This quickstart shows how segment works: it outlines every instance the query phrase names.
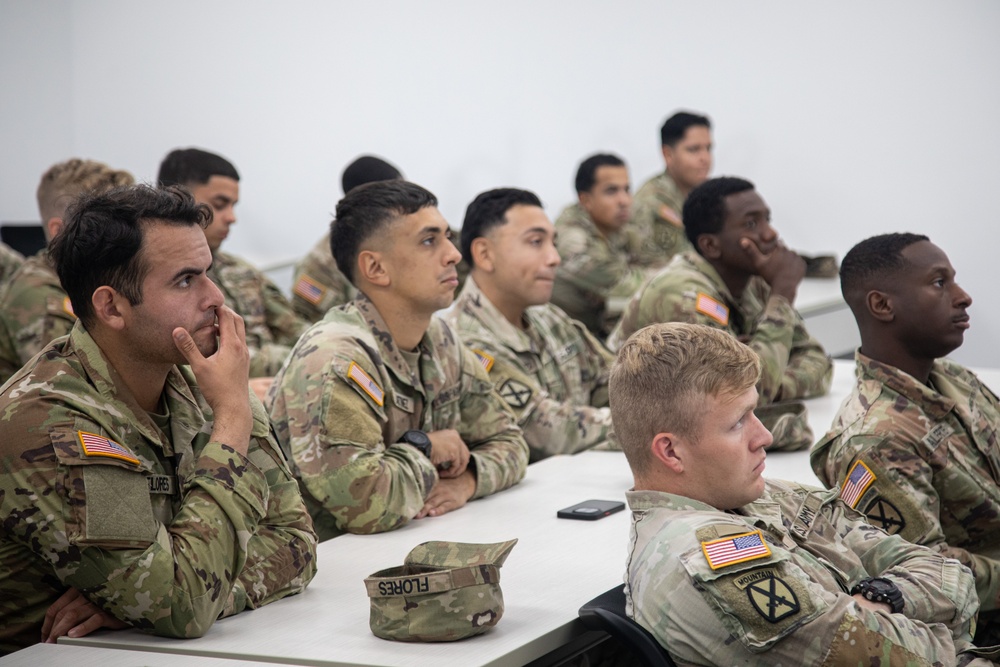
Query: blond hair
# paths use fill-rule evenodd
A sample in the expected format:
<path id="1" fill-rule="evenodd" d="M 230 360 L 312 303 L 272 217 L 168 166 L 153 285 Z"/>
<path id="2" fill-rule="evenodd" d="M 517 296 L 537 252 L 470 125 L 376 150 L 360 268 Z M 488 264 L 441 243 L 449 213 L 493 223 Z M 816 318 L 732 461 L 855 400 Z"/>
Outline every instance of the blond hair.
<path id="1" fill-rule="evenodd" d="M 756 385 L 761 375 L 760 361 L 756 353 L 727 332 L 703 325 L 680 323 L 662 323 L 648 326 L 634 333 L 621 348 L 611 369 L 609 382 L 610 406 L 615 432 L 634 473 L 646 473 L 651 459 L 650 444 L 658 433 L 671 433 L 697 439 L 705 398 L 740 393 Z"/>
<path id="2" fill-rule="evenodd" d="M 108 165 L 96 161 L 74 158 L 67 161 L 53 165 L 43 175 L 36 194 L 43 225 L 52 218 L 64 218 L 70 203 L 81 194 L 89 192 L 102 192 L 118 186 L 132 185 L 136 181 L 128 171 L 111 169 Z"/>

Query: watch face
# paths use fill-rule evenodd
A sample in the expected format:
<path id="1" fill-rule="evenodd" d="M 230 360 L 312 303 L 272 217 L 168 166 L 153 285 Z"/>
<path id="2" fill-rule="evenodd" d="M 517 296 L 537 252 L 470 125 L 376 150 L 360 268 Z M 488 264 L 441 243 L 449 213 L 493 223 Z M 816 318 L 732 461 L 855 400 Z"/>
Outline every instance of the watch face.
<path id="1" fill-rule="evenodd" d="M 431 442 L 427 434 L 423 431 L 414 429 L 404 433 L 403 438 L 406 442 L 422 448 L 430 446 Z"/>

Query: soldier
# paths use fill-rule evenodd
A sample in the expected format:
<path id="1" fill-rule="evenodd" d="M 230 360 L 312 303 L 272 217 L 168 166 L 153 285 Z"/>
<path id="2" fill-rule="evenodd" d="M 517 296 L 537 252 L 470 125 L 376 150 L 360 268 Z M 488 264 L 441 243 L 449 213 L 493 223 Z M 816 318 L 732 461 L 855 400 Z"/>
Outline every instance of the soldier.
<path id="1" fill-rule="evenodd" d="M 206 204 L 212 208 L 214 216 L 205 233 L 214 260 L 209 276 L 222 290 L 228 306 L 245 320 L 247 343 L 251 351 L 250 378 L 270 378 L 277 372 L 299 335 L 309 324 L 299 317 L 277 287 L 260 271 L 242 259 L 221 251 L 220 246 L 228 235 L 230 226 L 236 222 L 234 209 L 239 197 L 239 174 L 230 162 L 218 155 L 194 148 L 174 150 L 165 157 L 159 168 L 158 180 L 161 186 L 180 185 L 189 189 L 197 202 Z M 256 385 L 258 394 L 270 384 L 266 380 L 263 386 Z"/>
<path id="2" fill-rule="evenodd" d="M 507 188 L 482 192 L 468 207 L 462 229 L 461 250 L 472 272 L 447 319 L 485 366 L 499 394 L 516 414 L 534 461 L 556 454 L 573 453 L 606 443 L 612 434 L 607 392 L 607 375 L 613 356 L 584 327 L 548 301 L 560 259 L 554 244 L 554 228 L 535 193 Z"/>
<path id="3" fill-rule="evenodd" d="M 996 440 L 1000 422 L 998 397 L 967 369 L 943 358 L 961 345 L 969 323 L 970 296 L 955 282 L 955 272 L 944 252 L 920 234 L 886 234 L 863 240 L 844 257 L 841 268 L 841 289 L 856 318 L 861 336 L 861 346 L 856 354 L 857 382 L 829 431 L 812 452 L 811 463 L 818 477 L 829 487 L 841 489 L 841 496 L 875 525 L 915 543 L 926 545 L 969 566 L 975 575 L 981 607 L 976 641 L 996 644 L 1000 638 L 1000 455 Z"/>
<path id="4" fill-rule="evenodd" d="M 551 301 L 571 317 L 584 323 L 591 332 L 603 341 L 614 322 L 613 316 L 607 313 L 608 299 L 614 297 L 628 298 L 639 288 L 648 274 L 638 260 L 639 242 L 628 225 L 631 209 L 628 172 L 624 162 L 615 155 L 597 154 L 586 159 L 579 166 L 575 182 L 579 202 L 566 208 L 556 220 L 555 227 L 558 233 L 555 243 L 563 262 L 557 270 Z"/>
<path id="5" fill-rule="evenodd" d="M 650 323 L 674 321 L 699 323 L 727 330 L 748 344 L 761 358 L 763 372 L 758 388 L 761 406 L 820 395 L 829 390 L 833 365 L 818 341 L 811 337 L 793 304 L 804 269 L 804 261 L 782 244 L 775 229 L 770 224 L 770 210 L 749 181 L 727 177 L 709 180 L 694 190 L 684 205 L 685 231 L 694 248 L 681 254 L 643 287 L 626 306 L 624 315 L 607 342 L 612 350 L 619 348 L 630 334 Z M 766 410 L 765 421 L 775 436 L 776 447 L 793 450 L 813 444 L 801 402 Z"/>
<path id="6" fill-rule="evenodd" d="M 971 628 L 978 605 L 971 575 L 960 563 L 873 527 L 838 499 L 838 493 L 762 478 L 770 434 L 754 414 L 761 365 L 754 351 L 716 328 L 683 322 L 647 326 L 625 343 L 610 373 L 611 406 L 616 432 L 634 475 L 634 489 L 626 493 L 633 516 L 626 579 L 626 612 L 653 635 L 680 663 L 695 665 L 870 665 L 989 664 L 971 644 Z"/>
<path id="7" fill-rule="evenodd" d="M 330 248 L 330 236 L 328 231 L 294 269 L 292 304 L 297 313 L 307 321 L 314 323 L 320 320 L 331 307 L 346 303 L 355 297 L 356 291 L 347 278 L 338 270 Z M 386 180 L 401 179 L 403 175 L 396 167 L 377 157 L 365 155 L 356 159 L 343 170 L 341 181 L 344 194 L 364 183 Z"/>
<path id="8" fill-rule="evenodd" d="M 211 221 L 211 212 L 182 189 L 134 186 L 88 196 L 71 209 L 68 223 L 51 247 L 51 259 L 79 317 L 69 336 L 58 339 L 21 369 L 0 392 L 0 653 L 64 635 L 79 637 L 101 627 L 135 626 L 168 637 L 202 636 L 216 619 L 301 591 L 314 575 L 316 538 L 295 481 L 271 433 L 266 413 L 247 388 L 249 357 L 241 318 L 223 304 L 223 294 L 206 276 L 213 259 L 201 228 Z"/>
<path id="9" fill-rule="evenodd" d="M 681 215 L 684 202 L 690 191 L 707 179 L 712 167 L 712 147 L 711 122 L 707 116 L 680 111 L 667 118 L 661 128 L 661 148 L 666 170 L 650 179 L 636 192 L 633 222 L 639 235 L 647 242 L 643 247 L 650 260 L 661 266 L 666 264 L 675 255 L 692 247 L 685 234 Z"/>
<path id="10" fill-rule="evenodd" d="M 4 243 L 0 242 L 0 284 L 7 284 L 7 282 L 18 268 L 23 264 L 24 258 L 20 253 Z"/>
<path id="11" fill-rule="evenodd" d="M 76 319 L 66 292 L 60 283 L 47 251 L 43 249 L 29 259 L 13 274 L 0 295 L 0 383 L 6 380 L 52 340 L 69 333 Z M 63 228 L 67 209 L 75 197 L 90 191 L 100 191 L 134 183 L 133 176 L 126 171 L 113 169 L 100 162 L 75 158 L 52 166 L 43 175 L 37 190 L 37 199 L 46 241 L 52 241 Z"/>
<path id="12" fill-rule="evenodd" d="M 485 369 L 449 326 L 432 314 L 451 304 L 458 281 L 455 266 L 461 257 L 450 240 L 450 231 L 431 192 L 404 180 L 369 183 L 350 191 L 338 204 L 331 228 L 331 248 L 339 268 L 360 292 L 352 302 L 332 309 L 300 338 L 269 392 L 270 411 L 279 442 L 294 463 L 321 540 L 346 532 L 373 533 L 395 529 L 416 517 L 437 516 L 517 483 L 524 476 L 529 452 L 514 416 L 493 389 Z"/>

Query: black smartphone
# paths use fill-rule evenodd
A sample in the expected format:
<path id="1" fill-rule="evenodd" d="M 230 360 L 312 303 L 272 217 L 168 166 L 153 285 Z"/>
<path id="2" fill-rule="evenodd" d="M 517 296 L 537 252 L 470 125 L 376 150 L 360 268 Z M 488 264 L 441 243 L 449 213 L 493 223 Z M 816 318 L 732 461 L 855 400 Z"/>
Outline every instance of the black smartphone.
<path id="1" fill-rule="evenodd" d="M 588 500 L 577 504 L 557 511 L 557 517 L 569 519 L 588 520 L 596 520 L 620 511 L 626 508 L 624 502 L 618 501 L 596 500 Z"/>

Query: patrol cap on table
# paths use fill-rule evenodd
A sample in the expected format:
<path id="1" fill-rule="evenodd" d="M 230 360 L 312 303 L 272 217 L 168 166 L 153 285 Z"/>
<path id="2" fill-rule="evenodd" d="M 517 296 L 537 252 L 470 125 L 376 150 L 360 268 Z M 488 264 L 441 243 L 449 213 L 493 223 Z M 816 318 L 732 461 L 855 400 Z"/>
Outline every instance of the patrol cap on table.
<path id="1" fill-rule="evenodd" d="M 514 539 L 505 542 L 485 544 L 433 541 L 420 544 L 407 554 L 403 565 L 378 571 L 364 580 L 371 601 L 370 628 L 379 638 L 404 641 L 452 641 L 479 634 L 498 623 L 503 613 L 504 604 L 499 582 L 499 569 L 518 540 Z"/>

